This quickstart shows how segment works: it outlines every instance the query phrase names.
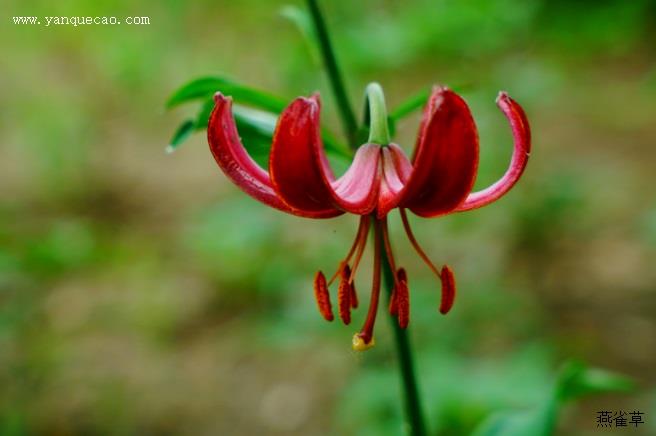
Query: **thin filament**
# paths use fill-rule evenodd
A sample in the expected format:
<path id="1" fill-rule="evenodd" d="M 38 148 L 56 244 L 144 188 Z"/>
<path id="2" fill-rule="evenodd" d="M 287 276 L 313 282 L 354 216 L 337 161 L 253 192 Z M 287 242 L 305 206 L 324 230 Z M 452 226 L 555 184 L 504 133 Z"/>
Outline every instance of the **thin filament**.
<path id="1" fill-rule="evenodd" d="M 366 235 L 368 231 L 370 218 L 369 216 L 362 216 L 360 220 L 356 236 L 350 249 L 344 260 L 341 261 L 338 269 L 330 279 L 327 284 L 329 286 L 333 283 L 335 279 L 339 276 L 345 265 L 347 265 L 354 253 L 357 247 L 361 244 L 363 237 L 363 232 L 366 240 Z"/>
<path id="2" fill-rule="evenodd" d="M 424 251 L 418 243 L 412 231 L 404 208 L 399 208 L 400 213 L 405 231 L 412 245 L 420 257 L 437 277 L 441 279 L 441 274 L 433 264 Z"/>
<path id="3" fill-rule="evenodd" d="M 391 243 L 389 238 L 389 234 L 387 222 L 387 216 L 381 219 L 382 235 L 385 249 L 389 264 L 391 268 L 394 273 L 394 281 L 395 287 L 398 283 L 397 274 L 397 270 L 392 249 Z"/>
<path id="4" fill-rule="evenodd" d="M 353 266 L 349 280 L 349 284 L 353 285 L 354 278 L 362 257 L 367 244 L 367 238 L 370 226 L 370 221 L 371 220 L 367 219 L 366 225 L 362 232 L 360 236 L 360 243 L 356 254 L 354 259 Z"/>

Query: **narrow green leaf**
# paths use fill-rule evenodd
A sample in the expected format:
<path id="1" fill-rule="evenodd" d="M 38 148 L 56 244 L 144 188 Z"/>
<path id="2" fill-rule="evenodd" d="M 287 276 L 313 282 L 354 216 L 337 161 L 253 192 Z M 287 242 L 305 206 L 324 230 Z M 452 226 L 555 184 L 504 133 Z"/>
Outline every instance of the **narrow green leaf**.
<path id="1" fill-rule="evenodd" d="M 396 107 L 389 115 L 389 117 L 392 122 L 396 122 L 417 110 L 423 108 L 433 90 L 430 88 L 426 88 L 407 99 Z M 450 88 L 456 91 L 461 92 L 471 87 L 471 84 L 463 83 L 462 84 L 451 87 Z"/>
<path id="2" fill-rule="evenodd" d="M 557 384 L 557 394 L 561 401 L 566 401 L 582 397 L 582 396 L 614 392 L 630 392 L 635 388 L 635 384 L 633 380 L 626 376 L 601 369 L 595 368 L 590 368 L 579 362 L 569 362 L 563 368 Z"/>
<path id="3" fill-rule="evenodd" d="M 241 127 L 245 127 L 256 132 L 260 135 L 265 136 L 270 143 L 275 129 L 277 120 L 277 116 L 273 114 L 236 105 L 233 108 L 233 113 L 238 129 Z"/>
<path id="4" fill-rule="evenodd" d="M 201 107 L 196 117 L 195 122 L 195 128 L 198 130 L 206 129 L 208 125 L 210 115 L 215 105 L 213 98 L 210 98 L 204 102 Z"/>
<path id="5" fill-rule="evenodd" d="M 525 435 L 548 436 L 554 434 L 560 408 L 568 401 L 587 395 L 612 392 L 624 392 L 631 391 L 634 387 L 632 380 L 624 376 L 600 369 L 589 368 L 580 362 L 568 362 L 563 367 L 553 386 L 539 405 L 523 410 L 514 410 L 493 414 L 474 430 L 473 436 L 521 436 Z"/>
<path id="6" fill-rule="evenodd" d="M 213 95 L 218 89 L 225 94 L 234 97 L 233 112 L 238 129 L 242 138 L 248 137 L 261 145 L 262 140 L 267 139 L 269 148 L 276 125 L 277 115 L 285 109 L 286 103 L 281 99 L 237 84 L 227 79 L 219 77 L 205 77 L 188 83 L 178 90 L 167 102 L 167 107 L 173 107 L 188 101 L 204 99 L 195 119 L 186 121 L 176 131 L 166 152 L 172 152 L 189 137 L 193 130 L 201 130 L 207 128 L 209 117 L 214 107 Z M 331 152 L 340 156 L 350 158 L 352 154 L 328 131 L 322 128 L 322 137 L 327 152 Z M 251 105 L 265 110 L 252 109 L 243 105 Z M 244 144 L 248 148 L 248 141 L 244 138 Z"/>
<path id="7" fill-rule="evenodd" d="M 179 145 L 183 143 L 191 134 L 195 128 L 195 121 L 190 119 L 182 123 L 175 132 L 171 139 L 169 144 L 166 148 L 166 152 L 171 153 L 177 149 Z"/>
<path id="8" fill-rule="evenodd" d="M 255 132 L 262 137 L 266 137 L 269 143 L 267 148 L 267 152 L 270 147 L 277 121 L 277 117 L 273 114 L 236 105 L 233 108 L 233 112 L 237 126 L 241 135 L 243 127 L 249 129 Z M 335 154 L 344 157 L 351 158 L 351 154 L 348 152 L 346 147 L 338 142 L 328 131 L 324 129 L 321 134 L 326 152 Z"/>
<path id="9" fill-rule="evenodd" d="M 198 99 L 203 99 L 209 96 L 211 96 L 228 82 L 227 79 L 220 77 L 203 77 L 191 81 L 182 86 L 170 96 L 166 104 L 166 108 L 171 108 L 186 102 Z"/>
<path id="10" fill-rule="evenodd" d="M 557 405 L 553 400 L 543 404 L 542 407 L 495 414 L 486 419 L 472 434 L 472 436 L 549 436 L 553 434 L 557 421 Z"/>
<path id="11" fill-rule="evenodd" d="M 251 151 L 251 147 L 248 143 L 248 138 L 256 139 L 258 143 L 265 139 L 267 142 L 267 154 L 269 150 L 277 122 L 277 115 L 269 112 L 254 109 L 237 104 L 233 105 L 233 113 L 238 130 L 245 146 Z M 322 137 L 326 151 L 344 158 L 351 158 L 351 154 L 348 150 L 345 145 L 341 144 L 328 130 L 322 129 Z M 211 98 L 204 102 L 195 120 L 194 129 L 199 130 L 206 129 L 208 124 L 209 117 L 214 106 L 214 102 Z"/>
<path id="12" fill-rule="evenodd" d="M 403 118 L 416 110 L 421 108 L 424 106 L 430 95 L 430 89 L 425 89 L 412 96 L 403 102 L 399 105 L 389 114 L 389 118 L 395 122 Z"/>
<path id="13" fill-rule="evenodd" d="M 306 10 L 293 5 L 286 5 L 281 8 L 280 15 L 292 22 L 298 29 L 308 49 L 312 60 L 315 65 L 320 66 L 321 64 L 321 56 L 317 42 L 318 41 L 315 29 L 312 23 L 311 18 Z"/>
<path id="14" fill-rule="evenodd" d="M 220 76 L 200 78 L 192 81 L 181 87 L 171 96 L 167 102 L 167 107 L 171 108 L 186 102 L 201 99 L 206 99 L 212 97 L 215 92 L 220 91 L 225 95 L 233 97 L 236 103 L 250 105 L 276 113 L 280 112 L 285 108 L 287 104 L 284 99 L 278 97 L 263 91 L 258 90 L 238 83 L 230 79 Z"/>

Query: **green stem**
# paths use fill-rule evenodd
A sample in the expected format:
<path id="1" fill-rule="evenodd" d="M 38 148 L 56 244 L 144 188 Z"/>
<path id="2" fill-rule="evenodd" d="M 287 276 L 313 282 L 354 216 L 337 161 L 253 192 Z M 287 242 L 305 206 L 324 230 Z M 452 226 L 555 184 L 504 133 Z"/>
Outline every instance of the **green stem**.
<path id="1" fill-rule="evenodd" d="M 368 85 L 366 89 L 365 119 L 365 123 L 369 122 L 369 137 L 368 142 L 387 146 L 390 142 L 390 136 L 388 122 L 387 112 L 384 95 L 382 88 L 378 83 L 373 82 Z"/>
<path id="2" fill-rule="evenodd" d="M 342 124 L 351 148 L 355 150 L 358 146 L 358 124 L 353 110 L 350 104 L 342 78 L 330 41 L 324 20 L 316 0 L 307 0 L 318 39 L 322 56 L 337 103 Z M 404 390 L 406 415 L 412 436 L 424 436 L 426 432 L 413 364 L 411 349 L 406 330 L 400 328 L 396 319 L 391 317 L 392 321 Z M 367 89 L 367 96 L 369 103 L 364 110 L 369 111 L 365 119 L 369 118 L 370 138 L 381 142 L 375 142 L 384 145 L 389 143 L 389 128 L 387 122 L 387 115 L 382 90 L 378 84 L 372 84 Z M 393 275 L 385 251 L 381 250 L 382 271 L 385 285 L 390 297 L 393 287 Z"/>
<path id="3" fill-rule="evenodd" d="M 356 149 L 358 145 L 357 140 L 358 127 L 355 115 L 350 103 L 329 37 L 326 25 L 323 16 L 316 0 L 307 0 L 312 19 L 317 35 L 324 64 L 328 74 L 333 93 L 337 103 L 341 120 L 345 134 L 352 149 Z"/>
<path id="4" fill-rule="evenodd" d="M 399 328 L 397 317 L 389 316 L 394 332 L 395 340 L 405 396 L 405 406 L 407 423 L 410 427 L 410 434 L 414 436 L 424 436 L 426 431 L 414 368 L 412 352 L 406 329 Z M 393 272 L 390 267 L 388 257 L 383 249 L 381 253 L 382 261 L 382 271 L 385 287 L 388 293 L 388 297 L 391 297 L 394 284 Z"/>

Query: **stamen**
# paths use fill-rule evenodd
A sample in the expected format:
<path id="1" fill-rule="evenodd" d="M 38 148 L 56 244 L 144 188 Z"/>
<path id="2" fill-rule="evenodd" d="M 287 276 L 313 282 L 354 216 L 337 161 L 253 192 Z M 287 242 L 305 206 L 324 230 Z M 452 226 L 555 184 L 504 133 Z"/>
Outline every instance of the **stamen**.
<path id="1" fill-rule="evenodd" d="M 441 272 L 442 292 L 440 307 L 439 309 L 442 314 L 447 314 L 453 306 L 455 298 L 456 289 L 455 284 L 455 280 L 453 272 L 447 265 L 443 265 Z"/>
<path id="2" fill-rule="evenodd" d="M 382 227 L 382 233 L 384 245 L 388 261 L 391 269 L 396 272 L 396 266 L 392 248 L 389 236 L 387 221 L 387 217 L 386 216 L 381 219 Z M 388 309 L 390 314 L 394 316 L 398 316 L 397 289 L 399 285 L 397 275 L 395 272 L 394 277 L 394 283 L 391 296 L 390 294 L 389 306 Z"/>
<path id="3" fill-rule="evenodd" d="M 347 264 L 344 269 L 345 273 L 349 278 L 349 282 L 351 291 L 350 300 L 351 304 L 351 308 L 355 309 L 358 307 L 359 303 L 355 286 L 355 282 L 351 279 L 352 274 L 349 266 Z"/>
<path id="4" fill-rule="evenodd" d="M 345 325 L 349 325 L 351 321 L 351 299 L 352 291 L 351 287 L 349 283 L 349 275 L 350 271 L 345 270 L 349 267 L 347 265 L 342 271 L 338 291 L 338 304 L 339 314 L 341 319 Z"/>
<path id="5" fill-rule="evenodd" d="M 332 306 L 330 301 L 330 297 L 324 274 L 320 271 L 318 271 L 315 276 L 314 283 L 314 293 L 317 303 L 319 311 L 324 318 L 328 321 L 333 321 L 334 317 L 332 310 Z"/>
<path id="6" fill-rule="evenodd" d="M 359 351 L 363 351 L 369 349 L 374 345 L 373 332 L 378 306 L 380 294 L 381 280 L 381 261 L 380 257 L 381 251 L 381 227 L 379 221 L 374 221 L 374 259 L 371 298 L 368 313 L 362 330 L 354 335 L 352 345 L 354 350 Z"/>
<path id="7" fill-rule="evenodd" d="M 392 271 L 397 271 L 393 252 L 389 236 L 387 221 L 387 216 L 381 219 L 382 227 L 382 232 L 383 240 L 388 261 Z M 396 288 L 398 281 L 396 274 L 394 276 L 394 284 Z"/>
<path id="8" fill-rule="evenodd" d="M 441 275 L 418 243 L 412 231 L 404 208 L 399 208 L 400 214 L 402 219 L 403 225 L 409 240 L 419 256 L 422 259 L 435 275 L 441 279 Z"/>
<path id="9" fill-rule="evenodd" d="M 366 237 L 369 229 L 370 221 L 370 216 L 362 216 L 360 220 L 358 230 L 357 230 L 355 239 L 345 259 L 341 261 L 338 268 L 328 282 L 327 285 L 330 286 L 334 281 L 341 273 L 343 269 L 347 266 L 357 247 L 361 246 L 364 238 L 366 244 Z"/>
<path id="10" fill-rule="evenodd" d="M 398 306 L 398 295 L 397 290 L 399 287 L 401 281 L 405 282 L 406 289 L 407 287 L 407 273 L 403 267 L 396 272 L 395 277 L 395 284 L 392 290 L 392 294 L 390 297 L 389 309 L 389 313 L 393 316 L 398 316 L 399 311 Z"/>
<path id="11" fill-rule="evenodd" d="M 399 326 L 403 329 L 407 328 L 409 321 L 409 296 L 407 280 L 407 275 L 404 269 L 402 268 L 398 270 L 397 275 L 398 283 L 395 289 L 396 298 L 398 315 L 398 320 Z"/>
<path id="12" fill-rule="evenodd" d="M 398 308 L 397 297 L 396 286 L 392 289 L 392 293 L 390 297 L 389 306 L 388 308 L 390 315 L 394 316 L 398 316 Z"/>
<path id="13" fill-rule="evenodd" d="M 455 281 L 453 271 L 446 265 L 443 266 L 441 272 L 439 272 L 419 245 L 411 229 L 405 209 L 399 208 L 400 213 L 405 230 L 408 238 L 418 254 L 431 270 L 436 275 L 440 278 L 442 286 L 442 294 L 440 306 L 440 312 L 444 314 L 448 313 L 453 305 L 455 297 Z"/>
<path id="14" fill-rule="evenodd" d="M 349 281 L 352 284 L 363 254 L 366 247 L 368 234 L 370 225 L 370 221 L 371 220 L 367 219 L 361 235 L 360 236 L 360 243 L 353 263 L 353 267 L 351 273 Z"/>

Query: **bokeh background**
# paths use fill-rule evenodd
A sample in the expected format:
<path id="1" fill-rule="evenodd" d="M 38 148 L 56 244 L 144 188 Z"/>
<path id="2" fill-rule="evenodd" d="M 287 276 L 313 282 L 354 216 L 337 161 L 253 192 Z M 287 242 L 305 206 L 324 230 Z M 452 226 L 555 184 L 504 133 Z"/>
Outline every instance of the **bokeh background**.
<path id="1" fill-rule="evenodd" d="M 163 151 L 174 129 L 194 108 L 165 111 L 164 102 L 177 87 L 195 77 L 219 72 L 289 99 L 318 90 L 323 94 L 325 124 L 339 133 L 334 104 L 323 72 L 296 28 L 279 13 L 287 1 L 31 1 L 3 0 L 0 40 L 0 151 L 0 435 L 48 434 L 394 435 L 402 432 L 402 405 L 392 336 L 387 319 L 378 320 L 376 349 L 361 355 L 350 350 L 350 339 L 365 315 L 361 308 L 349 328 L 321 320 L 312 297 L 312 276 L 318 268 L 330 272 L 348 248 L 358 221 L 348 216 L 326 221 L 304 220 L 264 208 L 229 183 L 213 162 L 203 134 L 197 134 L 172 155 Z M 481 168 L 476 187 L 483 187 L 503 174 L 511 153 L 510 131 L 494 102 L 498 90 L 506 90 L 526 108 L 534 134 L 534 151 L 522 182 L 502 200 L 482 210 L 431 220 L 411 219 L 419 238 L 436 263 L 449 263 L 456 272 L 459 292 L 454 310 L 446 318 L 437 313 L 439 285 L 406 243 L 396 214 L 390 219 L 396 252 L 411 276 L 411 335 L 427 418 L 433 435 L 466 435 L 492 412 L 537 405 L 552 386 L 563 363 L 572 359 L 634 377 L 637 388 L 633 393 L 598 396 L 567 406 L 559 416 L 558 435 L 596 435 L 597 410 L 639 410 L 647 422 L 638 429 L 605 429 L 608 434 L 656 434 L 656 195 L 656 3 L 649 0 L 620 1 L 474 0 L 322 1 L 354 103 L 360 108 L 364 86 L 373 79 L 383 83 L 391 108 L 432 83 L 449 84 L 469 101 L 481 135 Z M 12 15 L 150 16 L 150 26 L 43 27 L 11 24 Z M 412 146 L 418 123 L 417 114 L 400 123 L 396 142 Z M 369 283 L 367 262 L 358 280 L 361 294 Z"/>

